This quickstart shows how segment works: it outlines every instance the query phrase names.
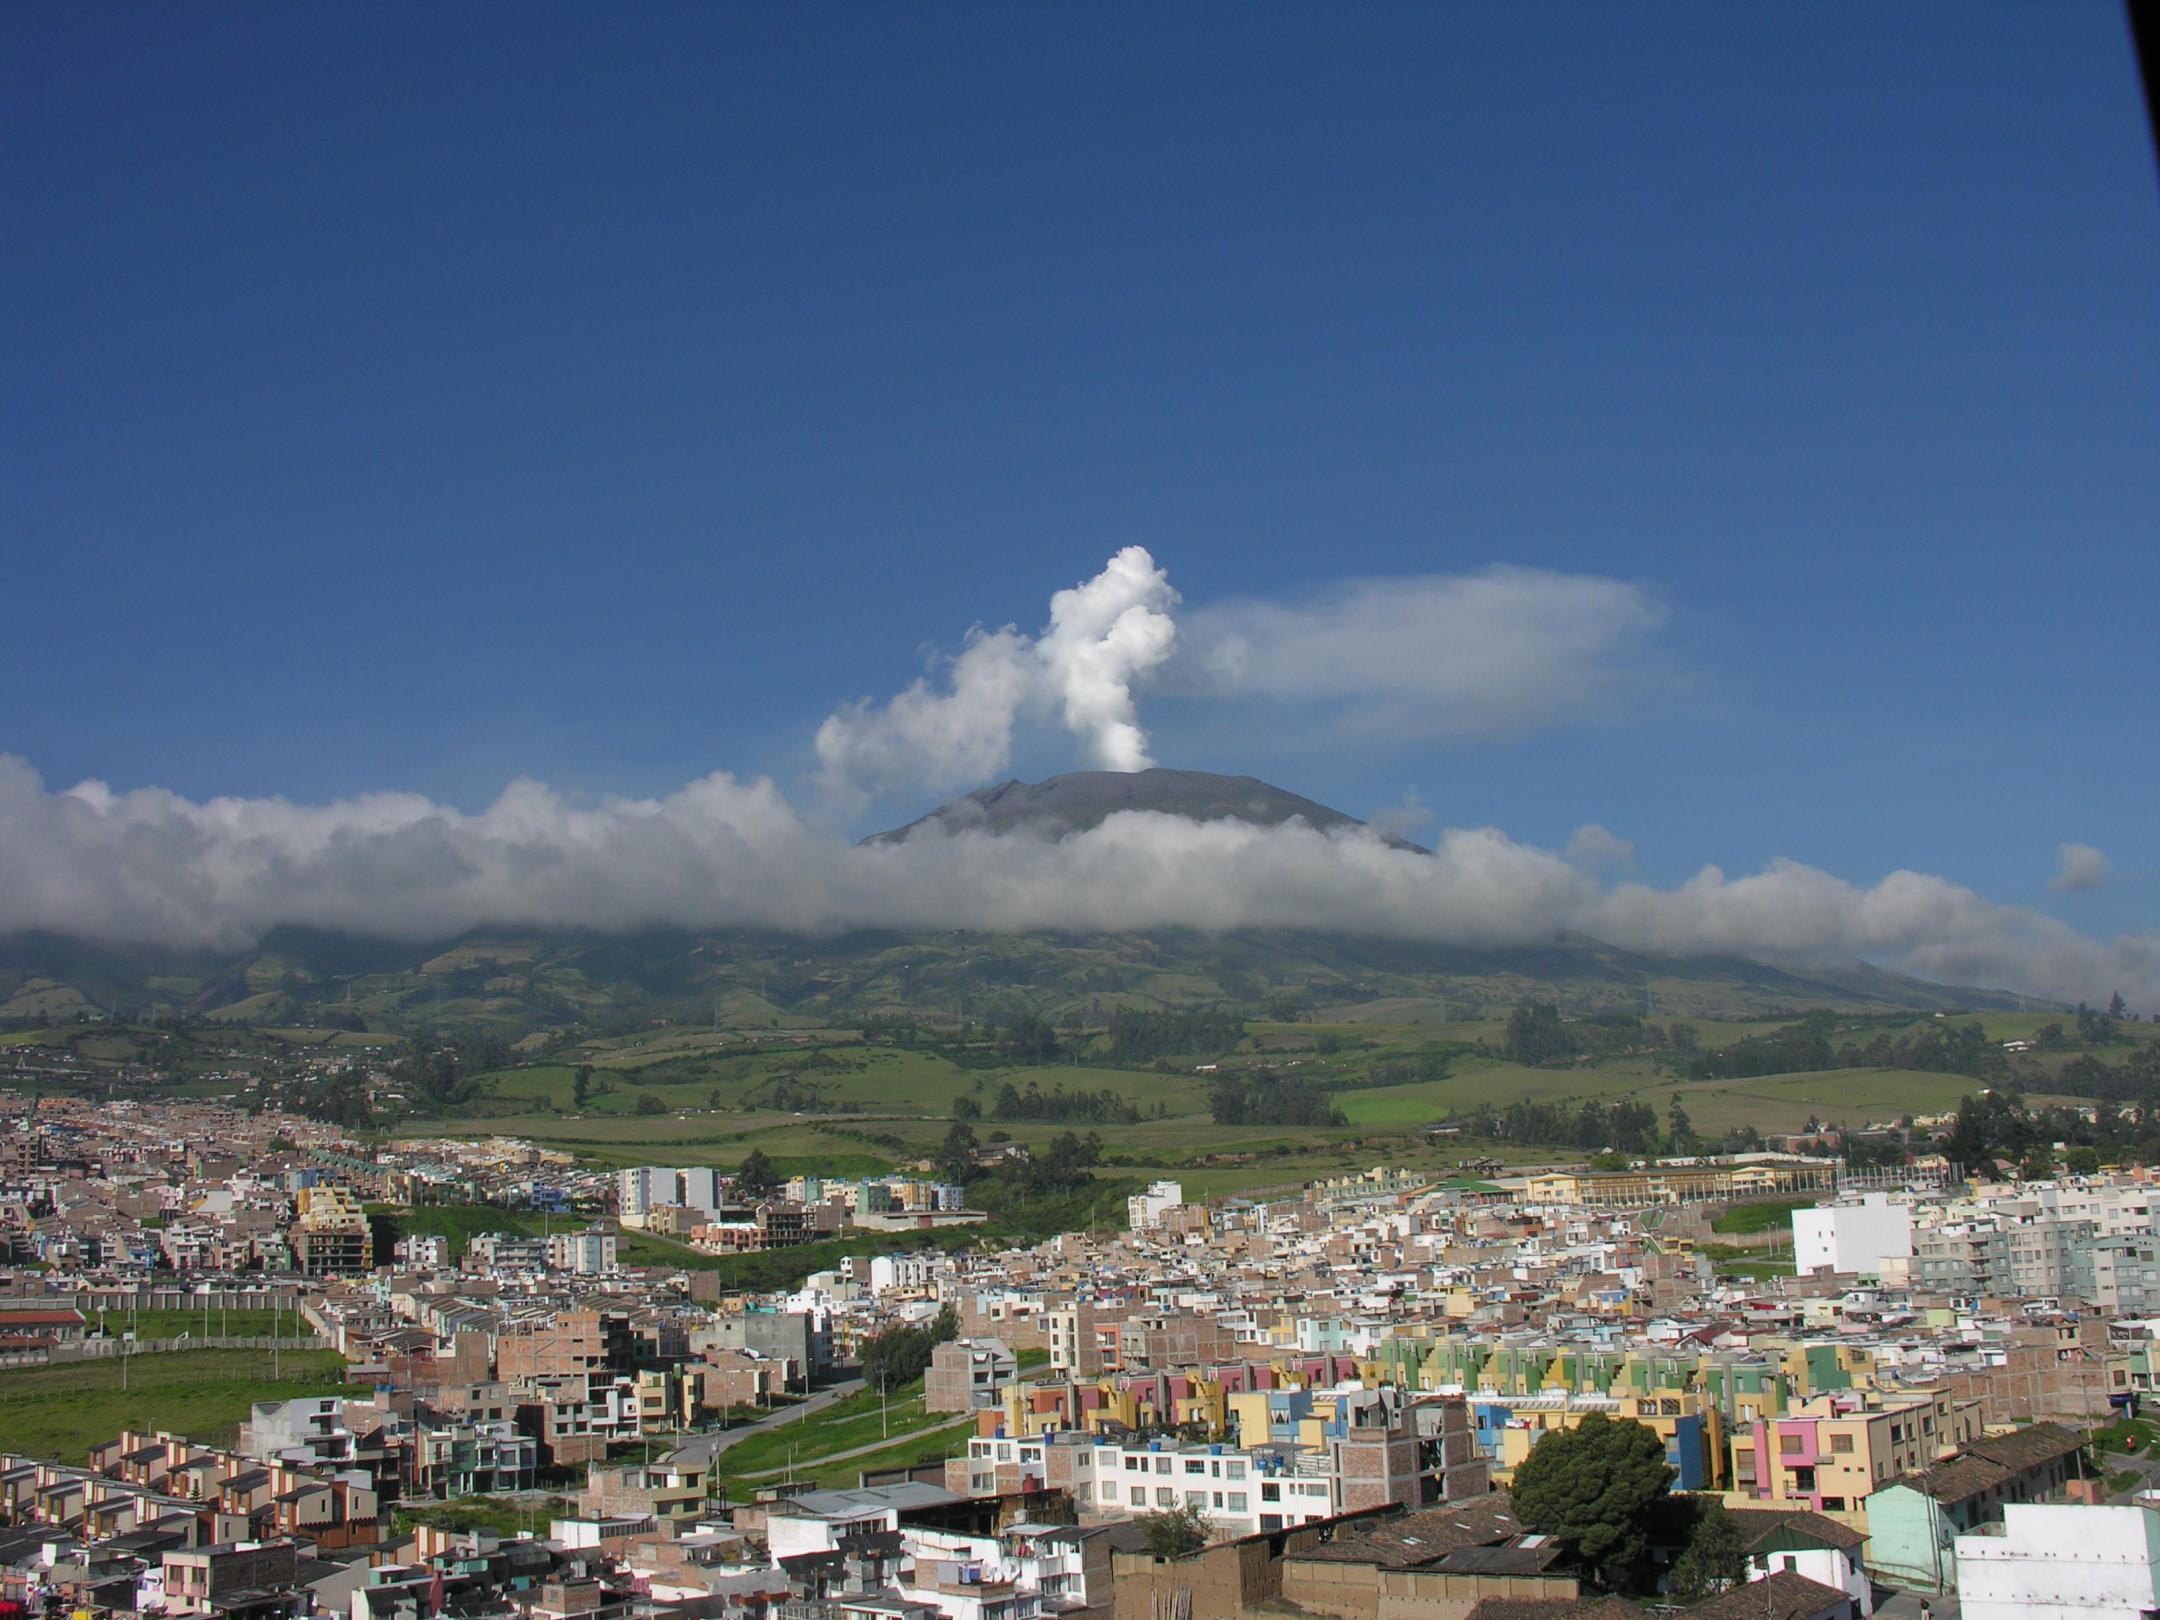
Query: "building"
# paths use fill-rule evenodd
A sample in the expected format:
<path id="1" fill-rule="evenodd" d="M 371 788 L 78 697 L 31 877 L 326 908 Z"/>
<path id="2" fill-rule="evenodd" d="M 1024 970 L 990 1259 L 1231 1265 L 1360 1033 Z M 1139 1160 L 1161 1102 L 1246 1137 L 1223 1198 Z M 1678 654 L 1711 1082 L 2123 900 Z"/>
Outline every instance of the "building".
<path id="1" fill-rule="evenodd" d="M 581 1275 L 609 1275 L 618 1269 L 618 1240 L 614 1233 L 598 1228 L 591 1228 L 582 1231 L 552 1234 L 546 1238 L 546 1261 L 550 1270 Z"/>
<path id="2" fill-rule="evenodd" d="M 2002 1524 L 1957 1537 L 1954 1545 L 1957 1591 L 1966 1620 L 2142 1620 L 2160 1610 L 2160 1513 L 2141 1505 L 2018 1504 L 2006 1506 Z"/>
<path id="3" fill-rule="evenodd" d="M 1868 1538 L 1850 1526 L 1812 1512 L 1765 1509 L 1733 1509 L 1730 1516 L 1747 1554 L 1750 1580 L 1762 1580 L 1780 1572 L 1794 1574 L 1846 1594 L 1862 1618 L 1873 1614 L 1873 1588 L 1862 1553 Z"/>
<path id="4" fill-rule="evenodd" d="M 1869 1563 L 1874 1576 L 1890 1583 L 1940 1592 L 1955 1579 L 1954 1540 L 1998 1520 L 2010 1505 L 2043 1502 L 2059 1493 L 2072 1476 L 2082 1443 L 2077 1432 L 2050 1422 L 1977 1441 L 1952 1458 L 1886 1483 L 1868 1499 Z"/>
<path id="5" fill-rule="evenodd" d="M 787 1382 L 790 1388 L 799 1388 L 825 1372 L 833 1362 L 833 1343 L 829 1321 L 823 1312 L 750 1308 L 717 1317 L 710 1324 L 698 1327 L 691 1336 L 691 1353 L 702 1354 L 709 1350 L 738 1350 L 788 1364 Z"/>
<path id="6" fill-rule="evenodd" d="M 1803 1507 L 1819 1513 L 1841 1513 L 1861 1508 L 1877 1490 L 1899 1476 L 1925 1470 L 1967 1444 L 1979 1441 L 1981 1422 L 1979 1402 L 1956 1400 L 1944 1389 L 1880 1405 L 1868 1405 L 1856 1394 L 1821 1395 L 1795 1404 L 1779 1415 L 1762 1417 L 1734 1432 L 1731 1441 L 1734 1489 L 1769 1504 Z"/>
<path id="7" fill-rule="evenodd" d="M 372 1227 L 359 1200 L 348 1188 L 333 1186 L 304 1187 L 294 1197 L 297 1219 L 290 1233 L 290 1243 L 297 1266 L 310 1278 L 367 1272 L 374 1264 Z"/>
<path id="8" fill-rule="evenodd" d="M 1892 1202 L 1886 1193 L 1871 1193 L 1858 1202 L 1843 1202 L 1792 1211 L 1796 1271 L 1804 1275 L 1819 1270 L 1854 1274 L 1873 1280 L 1904 1279 L 1912 1256 L 1912 1213 L 1909 1204 Z"/>
<path id="9" fill-rule="evenodd" d="M 246 1620 L 265 1620 L 304 1613 L 308 1595 L 297 1587 L 298 1553 L 293 1542 L 243 1542 L 170 1550 L 163 1553 L 164 1605 L 168 1615 L 176 1617 L 239 1616 Z"/>
<path id="10" fill-rule="evenodd" d="M 1102 1371 L 1105 1363 L 1098 1337 L 1097 1310 L 1091 1302 L 1081 1301 L 1069 1307 L 1044 1312 L 1042 1318 L 1043 1331 L 1048 1342 L 1051 1370 L 1068 1377 L 1093 1377 Z"/>
<path id="11" fill-rule="evenodd" d="M 996 1407 L 1001 1402 L 1003 1389 L 1017 1378 L 1018 1366 L 1014 1352 L 996 1338 L 959 1338 L 936 1346 L 924 1379 L 924 1410 L 931 1412 L 959 1412 Z"/>
<path id="12" fill-rule="evenodd" d="M 1527 1202 L 1544 1205 L 1571 1205 L 1598 1208 L 1646 1208 L 1693 1202 L 1751 1200 L 1836 1191 L 1838 1163 L 1834 1160 L 1745 1154 L 1719 1159 L 1661 1160 L 1643 1168 L 1617 1171 L 1559 1171 L 1527 1177 L 1524 1192 Z"/>
<path id="13" fill-rule="evenodd" d="M 1183 1203 L 1182 1185 L 1176 1181 L 1159 1180 L 1150 1184 L 1144 1192 L 1127 1198 L 1130 1229 L 1135 1232 L 1147 1231 L 1159 1226 L 1166 1211 Z"/>

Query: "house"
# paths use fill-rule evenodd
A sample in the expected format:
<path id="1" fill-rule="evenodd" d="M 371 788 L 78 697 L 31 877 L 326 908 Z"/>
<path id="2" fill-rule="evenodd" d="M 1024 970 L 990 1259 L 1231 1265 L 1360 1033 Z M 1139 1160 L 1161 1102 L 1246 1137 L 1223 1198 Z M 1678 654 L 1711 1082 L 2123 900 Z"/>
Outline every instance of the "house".
<path id="1" fill-rule="evenodd" d="M 2060 1491 L 2070 1477 L 2083 1441 L 2078 1434 L 2058 1424 L 2038 1424 L 1978 1441 L 1944 1462 L 1900 1476 L 1868 1497 L 1869 1561 L 1873 1575 L 1895 1584 L 1937 1592 L 1951 1590 L 1955 1580 L 1954 1539 L 1998 1520 L 2008 1504 L 2040 1502 Z"/>
<path id="2" fill-rule="evenodd" d="M 1873 1589 L 1862 1554 L 1868 1537 L 1846 1525 L 1813 1512 L 1770 1509 L 1731 1509 L 1728 1517 L 1739 1531 L 1747 1554 L 1751 1581 L 1782 1572 L 1800 1575 L 1825 1587 L 1841 1590 L 1853 1600 L 1856 1613 L 1864 1619 L 1873 1614 Z"/>

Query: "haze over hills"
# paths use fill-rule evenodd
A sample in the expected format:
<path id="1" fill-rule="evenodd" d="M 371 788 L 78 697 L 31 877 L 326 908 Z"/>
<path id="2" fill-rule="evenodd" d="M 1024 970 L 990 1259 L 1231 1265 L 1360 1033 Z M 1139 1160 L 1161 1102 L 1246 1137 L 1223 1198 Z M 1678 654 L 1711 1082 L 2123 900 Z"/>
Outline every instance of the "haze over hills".
<path id="1" fill-rule="evenodd" d="M 926 830 L 952 833 L 979 829 L 995 834 L 1030 831 L 1061 837 L 1097 826 L 1110 815 L 1131 810 L 1180 816 L 1197 821 L 1235 820 L 1271 828 L 1297 819 L 1323 833 L 1367 825 L 1343 812 L 1251 777 L 1155 767 L 1132 772 L 1092 771 L 1062 774 L 1031 784 L 1012 779 L 968 793 L 903 826 L 867 837 L 865 844 L 895 844 Z M 1394 847 L 1430 852 L 1382 830 L 1377 835 Z"/>
<path id="2" fill-rule="evenodd" d="M 392 942 L 287 926 L 240 952 L 109 947 L 44 932 L 0 939 L 0 1022 L 179 1015 L 260 1024 L 416 1029 L 486 1028 L 513 1037 L 554 1026 L 629 1027 L 661 1020 L 752 1027 L 818 1026 L 895 1013 L 937 1021 L 1032 1012 L 1100 1020 L 1118 1005 L 1271 1007 L 1340 1017 L 1439 1018 L 1449 1010 L 1552 999 L 1570 1011 L 1743 1016 L 1815 1006 L 1933 1010 L 2047 1005 L 2009 994 L 1936 985 L 1855 961 L 1795 970 L 1728 954 L 1687 958 L 1628 951 L 1573 933 L 1531 945 L 1485 948 L 1301 929 L 1010 932 L 862 930 L 810 935 L 756 929 L 598 931 L 493 927 L 427 943 Z M 983 788 L 864 843 L 892 847 L 929 832 L 1075 836 L 1123 810 L 1277 827 L 1297 820 L 1324 833 L 1363 827 L 1355 817 L 1249 777 L 1150 768 L 1142 772 L 1086 772 Z M 1396 849 L 1428 853 L 1382 832 Z"/>

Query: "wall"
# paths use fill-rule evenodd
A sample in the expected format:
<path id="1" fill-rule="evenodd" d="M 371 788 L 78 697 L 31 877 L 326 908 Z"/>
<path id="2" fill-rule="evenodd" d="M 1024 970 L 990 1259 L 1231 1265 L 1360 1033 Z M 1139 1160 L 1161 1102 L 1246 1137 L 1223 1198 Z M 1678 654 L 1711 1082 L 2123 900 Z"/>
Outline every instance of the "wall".
<path id="1" fill-rule="evenodd" d="M 1962 1614 L 1970 1620 L 2134 1620 L 2160 1606 L 2160 1517 L 2140 1506 L 2011 1505 L 2006 1509 L 2004 1534 L 1959 1536 L 1955 1545 Z"/>

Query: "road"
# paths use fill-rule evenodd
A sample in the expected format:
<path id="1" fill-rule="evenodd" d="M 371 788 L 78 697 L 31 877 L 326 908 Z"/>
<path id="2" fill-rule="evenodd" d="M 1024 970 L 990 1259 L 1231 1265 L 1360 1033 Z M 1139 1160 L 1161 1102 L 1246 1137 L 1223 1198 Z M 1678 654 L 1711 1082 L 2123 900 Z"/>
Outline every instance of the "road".
<path id="1" fill-rule="evenodd" d="M 864 1381 L 858 1377 L 837 1382 L 809 1396 L 799 1404 L 777 1410 L 754 1422 L 711 1434 L 691 1436 L 670 1453 L 670 1457 L 698 1466 L 709 1466 L 715 1458 L 749 1436 L 770 1431 L 818 1412 L 864 1387 Z"/>

